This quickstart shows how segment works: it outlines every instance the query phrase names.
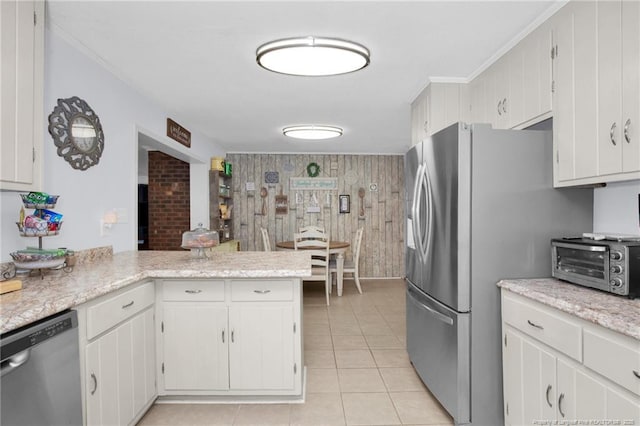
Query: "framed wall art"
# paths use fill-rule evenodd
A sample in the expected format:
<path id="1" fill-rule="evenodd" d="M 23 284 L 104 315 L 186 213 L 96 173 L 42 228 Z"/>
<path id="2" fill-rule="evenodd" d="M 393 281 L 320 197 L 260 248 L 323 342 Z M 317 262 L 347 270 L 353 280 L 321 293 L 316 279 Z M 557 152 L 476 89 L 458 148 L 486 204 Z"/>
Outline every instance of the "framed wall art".
<path id="1" fill-rule="evenodd" d="M 339 213 L 350 213 L 350 195 L 339 195 Z"/>

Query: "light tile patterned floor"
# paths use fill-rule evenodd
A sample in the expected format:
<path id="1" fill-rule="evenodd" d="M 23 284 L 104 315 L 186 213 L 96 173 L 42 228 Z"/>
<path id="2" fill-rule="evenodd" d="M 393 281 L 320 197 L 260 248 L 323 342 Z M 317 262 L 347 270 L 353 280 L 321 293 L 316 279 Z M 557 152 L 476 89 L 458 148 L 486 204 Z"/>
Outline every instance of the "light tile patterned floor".
<path id="1" fill-rule="evenodd" d="M 352 281 L 346 280 L 344 295 L 340 298 L 333 292 L 330 307 L 325 304 L 324 287 L 313 282 L 304 285 L 304 353 L 307 370 L 307 396 L 305 404 L 158 404 L 153 406 L 139 424 L 143 426 L 156 425 L 407 425 L 453 425 L 452 420 L 421 382 L 412 367 L 405 349 L 406 330 L 405 317 L 405 286 L 403 280 L 367 280 L 362 282 L 363 294 L 358 294 Z"/>

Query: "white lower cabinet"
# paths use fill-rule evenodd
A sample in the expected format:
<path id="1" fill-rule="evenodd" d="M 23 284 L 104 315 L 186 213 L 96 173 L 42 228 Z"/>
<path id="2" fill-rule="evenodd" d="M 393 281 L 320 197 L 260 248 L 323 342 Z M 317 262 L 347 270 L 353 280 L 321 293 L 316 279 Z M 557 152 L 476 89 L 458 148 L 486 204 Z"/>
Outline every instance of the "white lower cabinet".
<path id="1" fill-rule="evenodd" d="M 152 305 L 126 319 L 120 324 L 90 341 L 84 347 L 84 385 L 86 425 L 127 425 L 132 424 L 141 417 L 148 406 L 156 397 L 155 376 L 155 334 L 153 305 Z"/>
<path id="2" fill-rule="evenodd" d="M 224 390 L 229 389 L 228 358 L 228 345 L 226 333 L 227 327 L 227 307 L 206 302 L 202 303 L 194 302 L 170 302 L 163 305 L 164 342 L 163 346 L 164 360 L 164 387 L 168 390 L 205 390 L 209 389 Z"/>
<path id="3" fill-rule="evenodd" d="M 160 395 L 243 396 L 280 395 L 299 396 L 302 392 L 302 342 L 300 334 L 301 306 L 300 282 L 296 279 L 230 279 L 226 280 L 164 280 L 159 283 L 158 302 L 162 304 L 158 347 Z"/>
<path id="4" fill-rule="evenodd" d="M 272 302 L 267 306 L 256 306 L 244 303 L 231 306 L 229 313 L 229 319 L 231 334 L 229 371 L 230 369 L 230 388 L 240 390 L 289 390 L 294 389 L 294 376 L 297 372 L 294 349 L 294 334 L 293 309 L 290 304 L 284 305 Z"/>
<path id="5" fill-rule="evenodd" d="M 505 425 L 555 424 L 640 424 L 640 392 L 633 373 L 640 362 L 640 343 L 636 340 L 602 328 L 503 290 L 502 295 L 503 330 L 503 386 L 505 410 Z M 561 338 L 576 327 L 580 327 L 580 352 L 572 351 L 573 345 L 562 348 L 552 346 L 557 337 Z M 611 339 L 607 345 L 589 343 L 599 341 L 588 336 L 593 333 Z M 623 379 L 616 377 L 616 373 L 598 371 L 600 364 L 605 369 L 619 371 Z"/>

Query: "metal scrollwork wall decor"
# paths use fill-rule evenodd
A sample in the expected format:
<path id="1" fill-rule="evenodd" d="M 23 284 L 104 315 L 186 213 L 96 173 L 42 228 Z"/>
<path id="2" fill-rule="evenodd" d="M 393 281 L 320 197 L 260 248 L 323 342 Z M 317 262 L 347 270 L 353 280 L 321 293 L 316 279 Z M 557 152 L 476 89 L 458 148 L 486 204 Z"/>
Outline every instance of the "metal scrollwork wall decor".
<path id="1" fill-rule="evenodd" d="M 57 148 L 57 154 L 65 159 L 74 169 L 85 170 L 99 163 L 100 158 L 104 149 L 104 136 L 101 124 L 98 116 L 84 100 L 74 96 L 66 99 L 58 99 L 57 105 L 49 116 L 49 123 L 48 130 L 52 137 Z"/>

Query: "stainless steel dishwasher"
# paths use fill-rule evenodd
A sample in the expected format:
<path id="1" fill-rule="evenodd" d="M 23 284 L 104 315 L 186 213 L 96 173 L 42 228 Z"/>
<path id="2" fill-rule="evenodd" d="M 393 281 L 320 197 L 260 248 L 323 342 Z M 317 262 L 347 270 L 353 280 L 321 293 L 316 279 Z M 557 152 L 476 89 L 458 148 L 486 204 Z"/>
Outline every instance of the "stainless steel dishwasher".
<path id="1" fill-rule="evenodd" d="M 82 425 L 82 413 L 77 315 L 76 311 L 65 311 L 0 336 L 0 384 L 1 404 L 0 425 Z"/>

